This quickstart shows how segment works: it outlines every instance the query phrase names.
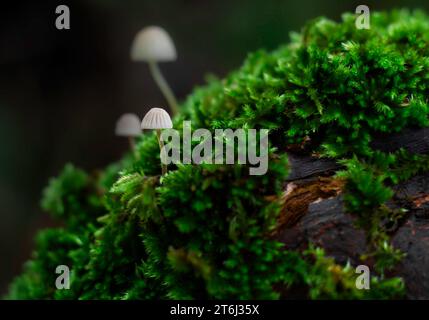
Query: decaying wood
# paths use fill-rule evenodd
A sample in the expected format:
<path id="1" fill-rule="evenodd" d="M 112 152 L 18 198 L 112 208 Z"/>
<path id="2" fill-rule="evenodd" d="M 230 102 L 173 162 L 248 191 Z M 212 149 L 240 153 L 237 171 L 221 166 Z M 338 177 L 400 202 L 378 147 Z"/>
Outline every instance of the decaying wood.
<path id="1" fill-rule="evenodd" d="M 344 185 L 344 181 L 339 179 L 320 177 L 315 180 L 298 184 L 289 183 L 288 187 L 281 200 L 282 208 L 277 221 L 277 229 L 272 233 L 274 234 L 280 229 L 291 227 L 303 216 L 307 213 L 310 204 L 320 200 L 336 196 L 340 193 Z"/>
<path id="2" fill-rule="evenodd" d="M 310 204 L 306 213 L 297 223 L 290 227 L 284 228 L 276 234 L 276 239 L 284 244 L 287 249 L 303 251 L 308 248 L 309 242 L 324 249 L 327 255 L 334 257 L 337 263 L 344 264 L 348 262 L 355 264 L 360 262 L 360 256 L 366 252 L 366 236 L 364 231 L 355 227 L 354 224 L 355 217 L 346 213 L 343 209 L 343 200 L 341 194 L 332 198 L 324 199 Z"/>
<path id="3" fill-rule="evenodd" d="M 288 159 L 290 167 L 291 172 L 287 180 L 288 181 L 293 181 L 312 177 L 322 175 L 329 175 L 333 173 L 341 167 L 337 164 L 335 160 L 320 158 L 302 155 L 297 155 L 292 153 L 288 153 Z"/>
<path id="4" fill-rule="evenodd" d="M 398 134 L 396 134 L 376 137 L 371 145 L 375 150 L 379 150 L 385 152 L 393 152 L 402 148 L 412 153 L 421 154 L 429 153 L 429 128 L 425 128 L 416 130 L 408 129 Z M 341 167 L 334 159 L 320 158 L 289 152 L 288 157 L 291 172 L 287 180 L 288 182 L 298 180 L 305 179 L 322 175 L 327 176 L 331 175 L 341 168 Z"/>
<path id="5" fill-rule="evenodd" d="M 413 199 L 413 204 L 418 208 L 420 208 L 424 205 L 428 203 L 429 203 L 429 194 L 426 195 L 418 196 Z"/>
<path id="6" fill-rule="evenodd" d="M 333 257 L 338 263 L 343 264 L 349 262 L 353 265 L 361 264 L 360 256 L 368 251 L 365 231 L 354 226 L 355 217 L 345 212 L 341 194 L 332 198 L 310 203 L 306 212 L 298 222 L 289 227 L 285 227 L 277 232 L 276 239 L 285 244 L 286 249 L 297 250 L 305 250 L 310 242 L 323 248 L 328 256 Z M 401 277 L 405 280 L 407 297 L 411 299 L 429 299 L 429 203 L 426 199 L 429 195 L 429 174 L 421 174 L 394 187 L 396 191 L 395 197 L 404 200 L 409 212 L 408 218 L 392 235 L 391 242 L 397 248 L 407 254 L 391 275 Z M 371 262 L 366 262 L 372 268 Z"/>
<path id="7" fill-rule="evenodd" d="M 334 173 L 341 168 L 334 160 L 317 158 L 294 153 L 289 150 L 289 161 L 291 169 L 291 173 L 286 182 L 285 192 L 280 200 L 282 207 L 278 220 L 277 227 L 271 236 L 285 244 L 286 249 L 297 250 L 305 250 L 310 242 L 325 249 L 326 254 L 332 257 L 339 263 L 344 264 L 348 262 L 355 264 L 361 263 L 361 255 L 368 252 L 365 231 L 354 226 L 356 217 L 345 212 L 341 191 L 344 186 L 344 181 L 333 178 Z M 404 278 L 407 290 L 407 297 L 414 299 L 429 299 L 429 172 L 414 177 L 393 187 L 394 197 L 387 205 L 394 208 L 402 207 L 408 210 L 407 217 L 392 231 L 391 238 L 392 244 L 407 254 L 393 274 Z M 373 148 L 385 152 L 393 152 L 402 148 L 412 153 L 423 154 L 429 153 L 429 128 L 414 130 L 406 130 L 402 133 L 377 137 L 372 144 Z"/>
<path id="8" fill-rule="evenodd" d="M 381 136 L 375 139 L 371 146 L 375 149 L 386 152 L 392 152 L 402 148 L 412 153 L 420 154 L 424 154 L 429 152 L 429 128 L 423 128 L 421 129 L 407 129 L 400 133 Z"/>

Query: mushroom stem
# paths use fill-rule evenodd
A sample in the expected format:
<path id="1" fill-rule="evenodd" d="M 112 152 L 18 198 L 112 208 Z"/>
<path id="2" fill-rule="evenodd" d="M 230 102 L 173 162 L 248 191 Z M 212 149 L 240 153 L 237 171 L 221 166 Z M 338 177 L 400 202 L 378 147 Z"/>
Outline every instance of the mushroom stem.
<path id="1" fill-rule="evenodd" d="M 158 65 L 155 61 L 149 61 L 148 64 L 152 75 L 155 81 L 156 82 L 167 101 L 170 107 L 173 114 L 176 115 L 178 112 L 178 106 L 177 101 L 172 91 L 167 82 L 162 74 Z"/>
<path id="2" fill-rule="evenodd" d="M 133 136 L 128 136 L 128 138 L 129 146 L 132 152 L 135 152 L 135 140 Z"/>
<path id="3" fill-rule="evenodd" d="M 159 129 L 157 129 L 156 132 L 159 145 L 160 149 L 160 156 L 162 172 L 162 175 L 165 175 L 167 172 L 167 165 L 163 163 L 163 159 L 165 159 L 165 155 L 164 144 L 161 138 L 161 130 Z"/>

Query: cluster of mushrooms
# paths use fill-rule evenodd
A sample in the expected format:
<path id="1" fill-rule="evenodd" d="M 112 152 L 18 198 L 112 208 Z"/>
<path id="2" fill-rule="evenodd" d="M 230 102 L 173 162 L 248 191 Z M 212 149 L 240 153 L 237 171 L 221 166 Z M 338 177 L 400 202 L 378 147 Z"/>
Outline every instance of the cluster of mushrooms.
<path id="1" fill-rule="evenodd" d="M 162 74 L 157 63 L 177 60 L 177 55 L 175 47 L 171 38 L 165 30 L 160 27 L 155 26 L 151 26 L 143 29 L 136 34 L 131 50 L 131 59 L 134 61 L 143 61 L 148 63 L 150 71 L 155 81 L 166 99 L 173 114 L 177 114 L 178 108 L 176 99 L 171 89 Z M 144 129 L 152 130 L 156 130 L 160 151 L 162 174 L 163 176 L 167 171 L 167 167 L 162 160 L 164 156 L 163 143 L 161 136 L 161 130 L 172 128 L 172 122 L 168 113 L 163 108 L 152 108 L 147 113 L 141 122 L 137 115 L 130 113 L 123 114 L 118 120 L 116 124 L 115 134 L 118 136 L 128 137 L 131 150 L 135 151 L 135 137 L 139 136 Z"/>

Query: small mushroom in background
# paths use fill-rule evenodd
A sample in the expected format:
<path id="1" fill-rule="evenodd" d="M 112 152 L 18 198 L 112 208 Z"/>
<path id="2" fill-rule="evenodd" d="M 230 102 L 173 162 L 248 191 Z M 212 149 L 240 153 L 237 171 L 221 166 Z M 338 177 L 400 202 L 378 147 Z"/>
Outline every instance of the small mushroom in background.
<path id="1" fill-rule="evenodd" d="M 169 129 L 173 127 L 171 119 L 168 113 L 164 109 L 160 108 L 151 108 L 144 117 L 141 124 L 141 129 L 152 129 L 156 130 L 159 145 L 160 149 L 160 155 L 161 161 L 162 175 L 165 175 L 167 172 L 167 166 L 163 160 L 165 156 L 164 144 L 161 138 L 161 129 Z"/>
<path id="2" fill-rule="evenodd" d="M 152 76 L 166 99 L 174 116 L 178 111 L 178 104 L 173 92 L 162 74 L 158 65 L 158 62 L 164 62 L 175 61 L 177 57 L 176 49 L 172 40 L 168 33 L 163 28 L 156 26 L 149 26 L 138 32 L 134 39 L 131 50 L 131 59 L 134 61 L 143 61 L 148 63 Z"/>
<path id="3" fill-rule="evenodd" d="M 126 137 L 128 138 L 131 150 L 134 151 L 135 149 L 135 137 L 141 134 L 140 120 L 138 116 L 134 114 L 130 113 L 126 113 L 121 116 L 116 123 L 115 134 L 118 136 Z"/>

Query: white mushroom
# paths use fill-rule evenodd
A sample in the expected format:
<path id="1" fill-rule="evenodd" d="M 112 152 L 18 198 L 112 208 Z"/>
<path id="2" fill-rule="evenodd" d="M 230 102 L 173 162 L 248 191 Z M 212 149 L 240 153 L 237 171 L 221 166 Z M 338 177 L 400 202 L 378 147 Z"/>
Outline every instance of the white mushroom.
<path id="1" fill-rule="evenodd" d="M 131 150 L 135 150 L 135 137 L 141 134 L 140 120 L 138 116 L 134 114 L 130 113 L 125 113 L 120 117 L 116 123 L 115 132 L 116 135 L 119 136 L 127 137 L 129 141 Z"/>
<path id="2" fill-rule="evenodd" d="M 166 99 L 170 107 L 173 114 L 177 114 L 178 110 L 177 101 L 171 89 L 162 74 L 157 63 L 160 62 L 164 62 L 175 61 L 177 58 L 177 51 L 171 38 L 163 28 L 156 26 L 149 26 L 138 32 L 134 39 L 131 50 L 131 59 L 134 61 L 143 61 L 148 63 L 152 76 Z"/>
<path id="3" fill-rule="evenodd" d="M 156 130 L 157 136 L 158 141 L 160 149 L 160 155 L 161 161 L 162 175 L 166 174 L 167 170 L 167 167 L 165 159 L 166 157 L 164 148 L 164 144 L 161 138 L 161 129 L 169 129 L 173 127 L 171 119 L 168 113 L 164 109 L 160 108 L 151 108 L 144 117 L 141 124 L 141 129 L 152 129 Z"/>
<path id="4" fill-rule="evenodd" d="M 172 40 L 168 33 L 163 28 L 156 26 L 149 26 L 138 32 L 134 39 L 131 52 L 131 58 L 135 61 L 144 61 L 146 62 L 151 61 L 164 62 L 175 61 L 177 57 L 176 49 Z"/>

